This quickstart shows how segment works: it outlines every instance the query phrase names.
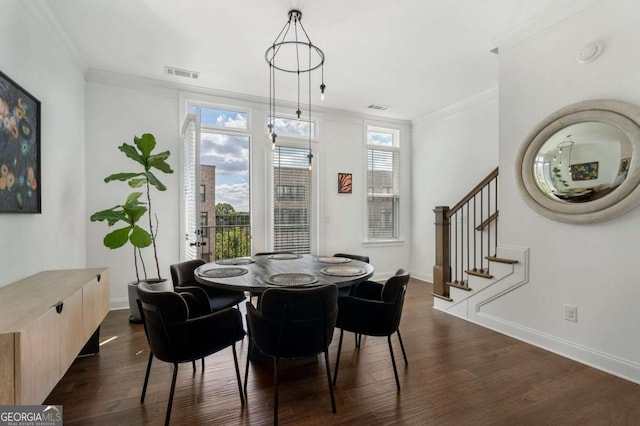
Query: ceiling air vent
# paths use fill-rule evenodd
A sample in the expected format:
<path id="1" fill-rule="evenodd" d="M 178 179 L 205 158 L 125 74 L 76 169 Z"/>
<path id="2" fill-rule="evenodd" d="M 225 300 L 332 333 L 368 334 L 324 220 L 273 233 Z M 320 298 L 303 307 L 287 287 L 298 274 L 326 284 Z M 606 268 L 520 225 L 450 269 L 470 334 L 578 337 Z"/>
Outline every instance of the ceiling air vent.
<path id="1" fill-rule="evenodd" d="M 367 107 L 369 109 L 371 109 L 383 111 L 390 109 L 390 107 L 389 106 L 372 104 Z"/>
<path id="2" fill-rule="evenodd" d="M 172 75 L 189 78 L 196 79 L 200 76 L 198 72 L 181 69 L 178 68 L 165 66 L 165 71 L 167 74 Z"/>

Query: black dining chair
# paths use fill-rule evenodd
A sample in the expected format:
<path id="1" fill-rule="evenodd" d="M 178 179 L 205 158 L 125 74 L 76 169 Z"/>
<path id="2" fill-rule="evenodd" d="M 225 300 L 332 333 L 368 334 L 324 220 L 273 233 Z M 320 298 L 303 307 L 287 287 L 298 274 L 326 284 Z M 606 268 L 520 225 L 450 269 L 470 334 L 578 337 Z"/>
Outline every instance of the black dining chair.
<path id="1" fill-rule="evenodd" d="M 291 251 L 273 251 L 271 252 L 259 252 L 254 254 L 254 256 L 264 256 L 268 255 L 285 254 L 297 254 Z"/>
<path id="2" fill-rule="evenodd" d="M 340 253 L 336 253 L 332 256 L 337 257 L 342 257 L 361 261 L 366 263 L 370 263 L 370 259 L 369 256 L 363 255 L 352 254 Z"/>
<path id="3" fill-rule="evenodd" d="M 195 259 L 181 262 L 176 264 L 170 265 L 170 271 L 174 288 L 186 286 L 193 286 L 202 288 L 206 293 L 209 299 L 210 311 L 214 312 L 231 307 L 239 305 L 245 298 L 244 292 L 215 288 L 211 286 L 207 286 L 200 283 L 195 280 L 194 273 L 195 269 L 206 262 L 201 259 Z"/>
<path id="4" fill-rule="evenodd" d="M 336 383 L 344 331 L 354 332 L 356 336 L 356 347 L 360 348 L 362 335 L 375 336 L 387 336 L 397 388 L 401 389 L 391 341 L 392 334 L 397 333 L 405 362 L 408 366 L 406 354 L 399 328 L 406 289 L 410 278 L 409 273 L 403 269 L 399 269 L 396 274 L 387 280 L 385 285 L 368 280 L 357 285 L 353 293 L 349 296 L 339 298 L 338 303 L 339 309 L 336 327 L 340 329 L 340 334 L 333 381 L 334 386 Z"/>
<path id="5" fill-rule="evenodd" d="M 244 400 L 235 344 L 243 339 L 245 334 L 242 323 L 242 316 L 237 309 L 231 308 L 200 316 L 190 315 L 188 299 L 190 298 L 187 294 L 165 291 L 153 291 L 146 283 L 142 282 L 137 285 L 138 303 L 143 321 L 145 333 L 150 347 L 150 352 L 140 402 L 144 402 L 151 367 L 154 356 L 162 361 L 172 363 L 174 367 L 165 421 L 165 425 L 169 425 L 179 363 L 192 362 L 231 346 L 233 353 L 236 376 L 242 405 L 244 405 Z"/>
<path id="6" fill-rule="evenodd" d="M 363 255 L 352 254 L 342 253 L 335 253 L 332 257 L 341 257 L 361 261 L 366 263 L 370 263 L 370 259 L 369 256 Z M 339 289 L 339 297 L 347 296 L 351 293 L 353 286 L 348 287 L 343 287 Z"/>
<path id="7" fill-rule="evenodd" d="M 329 364 L 328 348 L 331 342 L 337 316 L 337 288 L 334 284 L 308 288 L 268 288 L 262 295 L 258 309 L 249 302 L 246 303 L 249 343 L 244 386 L 246 394 L 249 365 L 251 361 L 250 355 L 256 347 L 262 354 L 273 359 L 274 377 L 274 426 L 278 421 L 278 391 L 279 383 L 278 376 L 280 359 L 293 359 L 304 358 L 324 353 L 325 366 L 333 414 L 336 410 Z"/>

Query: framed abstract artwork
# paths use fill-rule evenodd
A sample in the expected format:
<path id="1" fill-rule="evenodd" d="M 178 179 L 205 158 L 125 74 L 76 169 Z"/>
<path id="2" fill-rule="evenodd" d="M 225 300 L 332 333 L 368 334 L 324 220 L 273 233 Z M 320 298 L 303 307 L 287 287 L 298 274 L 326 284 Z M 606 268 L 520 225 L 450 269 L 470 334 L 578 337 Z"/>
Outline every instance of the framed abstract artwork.
<path id="1" fill-rule="evenodd" d="M 591 162 L 571 165 L 570 168 L 572 180 L 575 181 L 593 180 L 598 178 L 598 169 L 599 161 L 594 161 L 596 162 Z"/>
<path id="2" fill-rule="evenodd" d="M 40 101 L 33 96 L 10 78 L 0 71 L 0 213 L 41 213 L 41 177 L 40 140 L 41 136 L 40 121 Z"/>
<path id="3" fill-rule="evenodd" d="M 338 173 L 338 193 L 352 193 L 352 173 Z"/>

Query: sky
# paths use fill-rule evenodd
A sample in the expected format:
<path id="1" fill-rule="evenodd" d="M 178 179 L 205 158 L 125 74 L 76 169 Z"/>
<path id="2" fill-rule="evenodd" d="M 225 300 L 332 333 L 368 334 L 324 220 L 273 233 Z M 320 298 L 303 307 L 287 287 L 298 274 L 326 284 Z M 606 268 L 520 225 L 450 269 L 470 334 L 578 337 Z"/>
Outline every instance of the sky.
<path id="1" fill-rule="evenodd" d="M 248 129 L 247 113 L 207 108 L 201 108 L 201 122 L 203 128 L 201 132 L 200 163 L 204 165 L 212 165 L 216 167 L 216 180 L 215 191 L 216 203 L 227 203 L 233 206 L 236 211 L 249 212 L 249 135 L 234 135 L 217 133 L 207 130 L 205 126 L 214 126 L 229 129 Z M 192 112 L 196 109 L 192 106 Z"/>

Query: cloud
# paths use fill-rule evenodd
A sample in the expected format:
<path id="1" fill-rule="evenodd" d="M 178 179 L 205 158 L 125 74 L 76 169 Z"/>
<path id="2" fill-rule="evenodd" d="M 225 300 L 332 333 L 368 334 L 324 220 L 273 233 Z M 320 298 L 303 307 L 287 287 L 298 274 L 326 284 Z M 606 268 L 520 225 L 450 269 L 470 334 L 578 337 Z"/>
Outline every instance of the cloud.
<path id="1" fill-rule="evenodd" d="M 221 203 L 227 203 L 233 206 L 236 211 L 247 212 L 249 211 L 249 183 L 237 183 L 235 184 L 228 184 L 216 185 L 216 204 Z"/>
<path id="2" fill-rule="evenodd" d="M 249 138 L 246 136 L 240 136 L 205 133 L 202 134 L 200 164 L 215 165 L 217 174 L 228 175 L 247 175 L 249 168 Z"/>

